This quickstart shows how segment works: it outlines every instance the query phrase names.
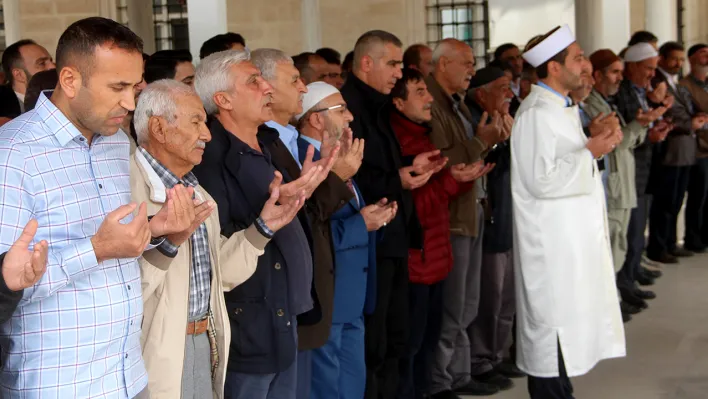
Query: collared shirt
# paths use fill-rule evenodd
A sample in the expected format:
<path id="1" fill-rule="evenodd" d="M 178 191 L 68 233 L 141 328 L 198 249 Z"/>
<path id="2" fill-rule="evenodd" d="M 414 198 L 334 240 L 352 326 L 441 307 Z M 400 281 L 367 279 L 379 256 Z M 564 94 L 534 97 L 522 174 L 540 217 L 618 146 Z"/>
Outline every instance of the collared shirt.
<path id="1" fill-rule="evenodd" d="M 512 91 L 516 97 L 520 97 L 520 89 L 521 89 L 520 85 L 521 79 L 519 78 L 515 79 L 513 79 L 510 83 L 510 87 Z"/>
<path id="2" fill-rule="evenodd" d="M 548 90 L 560 97 L 566 102 L 566 107 L 571 106 L 572 104 L 572 100 L 567 96 L 565 96 L 559 92 L 549 86 L 543 82 L 538 80 L 537 84 L 538 86 Z"/>
<path id="3" fill-rule="evenodd" d="M 23 113 L 25 112 L 25 107 L 24 103 L 25 99 L 25 94 L 17 93 L 19 92 L 14 92 L 18 100 L 22 114 Z"/>
<path id="4" fill-rule="evenodd" d="M 0 345 L 3 349 L 3 366 L 0 372 L 0 398 L 132 398 L 147 386 L 147 375 L 141 355 L 140 337 L 143 308 L 139 266 L 135 258 L 113 259 L 98 263 L 91 241 L 107 214 L 131 201 L 128 137 L 120 131 L 112 136 L 95 135 L 90 146 L 80 132 L 42 93 L 35 109 L 4 125 L 0 130 L 0 179 L 3 185 L 0 204 L 2 227 L 0 231 L 0 251 L 7 251 L 31 218 L 37 219 L 39 227 L 33 243 L 46 239 L 50 245 L 46 272 L 37 284 L 25 290 L 23 298 L 13 317 L 0 327 Z M 130 214 L 123 222 L 132 221 Z"/>
<path id="5" fill-rule="evenodd" d="M 267 121 L 266 125 L 278 131 L 279 137 L 291 154 L 297 163 L 300 168 L 302 168 L 299 158 L 299 152 L 297 143 L 297 139 L 299 135 L 299 133 L 296 128 L 291 125 L 283 126 L 274 121 Z"/>
<path id="6" fill-rule="evenodd" d="M 452 97 L 453 103 L 453 107 L 456 112 L 461 120 L 467 133 L 468 140 L 474 138 L 474 127 L 471 122 L 468 120 L 460 109 L 460 106 L 463 100 L 459 95 L 455 94 Z"/>
<path id="7" fill-rule="evenodd" d="M 674 75 L 669 74 L 668 72 L 664 70 L 660 67 L 658 67 L 657 70 L 664 75 L 669 84 L 676 93 L 678 91 L 677 88 L 676 76 Z"/>
<path id="8" fill-rule="evenodd" d="M 189 238 L 191 253 L 190 282 L 188 317 L 188 322 L 199 320 L 205 316 L 209 309 L 211 286 L 211 262 L 206 224 L 202 223 Z M 180 183 L 186 187 L 198 187 L 198 181 L 196 177 L 190 170 L 181 180 L 142 147 L 137 148 L 160 178 L 166 188 L 172 188 Z M 166 240 L 161 245 L 159 249 L 171 256 L 176 256 L 179 247 Z"/>

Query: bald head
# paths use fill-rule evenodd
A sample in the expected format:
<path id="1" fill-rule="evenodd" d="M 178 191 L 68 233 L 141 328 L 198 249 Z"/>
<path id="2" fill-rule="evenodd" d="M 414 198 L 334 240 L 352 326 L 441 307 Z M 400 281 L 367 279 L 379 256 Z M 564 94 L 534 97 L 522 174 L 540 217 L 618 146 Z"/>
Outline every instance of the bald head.
<path id="1" fill-rule="evenodd" d="M 433 53 L 434 72 L 433 73 L 436 80 L 445 90 L 450 95 L 457 93 L 463 93 L 468 89 L 470 81 L 475 73 L 475 58 L 471 47 L 467 44 L 459 40 L 449 38 L 441 41 L 435 49 Z"/>

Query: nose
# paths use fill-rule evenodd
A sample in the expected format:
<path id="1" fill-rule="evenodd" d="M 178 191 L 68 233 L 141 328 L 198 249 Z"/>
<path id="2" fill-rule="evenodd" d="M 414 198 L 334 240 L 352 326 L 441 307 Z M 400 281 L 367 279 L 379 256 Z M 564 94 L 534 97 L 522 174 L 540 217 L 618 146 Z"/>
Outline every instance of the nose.
<path id="1" fill-rule="evenodd" d="M 267 95 L 269 94 L 273 94 L 274 90 L 272 85 L 264 79 L 261 77 L 259 77 L 259 83 L 263 91 L 263 94 Z"/>
<path id="2" fill-rule="evenodd" d="M 212 137 L 211 136 L 210 131 L 206 125 L 206 123 L 202 123 L 199 139 L 205 142 L 210 142 Z"/>
<path id="3" fill-rule="evenodd" d="M 46 68 L 47 70 L 56 68 L 56 65 L 54 61 L 52 60 L 50 60 L 47 64 L 47 68 Z"/>
<path id="4" fill-rule="evenodd" d="M 352 122 L 354 118 L 353 119 L 353 114 L 347 109 L 344 115 L 344 120 L 347 122 Z"/>
<path id="5" fill-rule="evenodd" d="M 401 79 L 403 75 L 402 74 L 402 68 L 396 67 L 394 77 L 397 79 Z"/>
<path id="6" fill-rule="evenodd" d="M 120 106 L 128 111 L 134 111 L 136 107 L 136 100 L 134 91 L 132 87 L 131 88 L 127 88 L 123 90 L 120 102 L 119 103 Z"/>

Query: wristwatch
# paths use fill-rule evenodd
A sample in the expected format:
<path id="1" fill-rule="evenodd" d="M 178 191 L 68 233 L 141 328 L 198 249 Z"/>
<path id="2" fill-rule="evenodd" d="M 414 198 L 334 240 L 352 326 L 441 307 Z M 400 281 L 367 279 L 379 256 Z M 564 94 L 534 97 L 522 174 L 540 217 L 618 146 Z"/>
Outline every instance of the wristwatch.
<path id="1" fill-rule="evenodd" d="M 151 237 L 151 239 L 149 245 L 152 246 L 158 246 L 162 244 L 166 238 L 166 237 L 164 234 L 163 236 L 155 237 Z M 154 215 L 150 215 L 152 216 L 148 216 L 148 223 L 152 219 Z"/>

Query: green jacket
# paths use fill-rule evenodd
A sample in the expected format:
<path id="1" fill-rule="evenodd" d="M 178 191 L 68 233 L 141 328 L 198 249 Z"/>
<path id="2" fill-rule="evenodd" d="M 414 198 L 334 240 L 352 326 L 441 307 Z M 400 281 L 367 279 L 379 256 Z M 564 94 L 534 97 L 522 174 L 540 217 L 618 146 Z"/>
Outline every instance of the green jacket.
<path id="1" fill-rule="evenodd" d="M 642 126 L 635 120 L 626 125 L 622 116 L 618 113 L 624 137 L 622 141 L 606 158 L 606 166 L 608 170 L 608 176 L 606 189 L 608 209 L 631 209 L 637 206 L 637 197 L 635 181 L 635 162 L 633 150 L 645 140 L 648 128 Z M 601 113 L 606 115 L 613 112 L 612 108 L 599 92 L 593 90 L 589 97 L 585 100 L 585 110 L 592 119 Z"/>

